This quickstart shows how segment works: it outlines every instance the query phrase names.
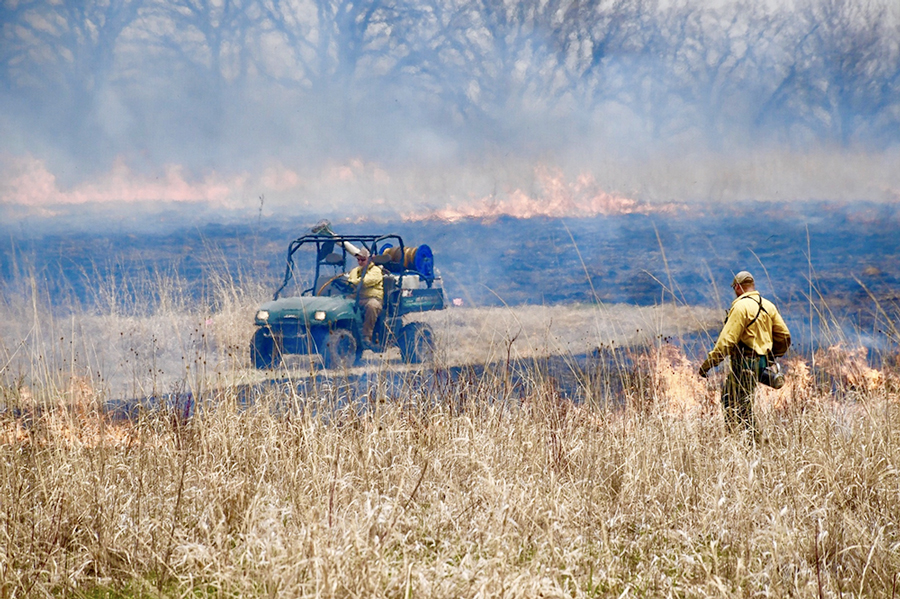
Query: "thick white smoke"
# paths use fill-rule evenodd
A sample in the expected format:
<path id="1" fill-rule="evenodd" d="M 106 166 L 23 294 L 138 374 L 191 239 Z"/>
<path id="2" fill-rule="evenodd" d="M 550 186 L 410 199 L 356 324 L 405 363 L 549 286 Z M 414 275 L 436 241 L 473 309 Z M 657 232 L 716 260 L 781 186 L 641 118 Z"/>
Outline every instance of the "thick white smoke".
<path id="1" fill-rule="evenodd" d="M 562 0 L 497 3 L 470 0 L 381 3 L 373 0 L 211 3 L 126 0 L 113 3 L 4 3 L 0 54 L 0 208 L 6 216 L 98 202 L 190 202 L 236 211 L 362 215 L 476 214 L 493 211 L 517 214 L 517 197 L 529 213 L 567 212 L 603 213 L 602 194 L 648 207 L 700 201 L 897 200 L 900 187 L 896 170 L 900 133 L 900 54 L 896 3 L 885 1 L 802 0 L 779 7 L 735 2 L 649 4 L 634 0 L 576 3 Z M 570 211 L 545 184 L 545 172 L 558 172 Z M 589 195 L 577 191 L 585 177 L 593 181 Z"/>

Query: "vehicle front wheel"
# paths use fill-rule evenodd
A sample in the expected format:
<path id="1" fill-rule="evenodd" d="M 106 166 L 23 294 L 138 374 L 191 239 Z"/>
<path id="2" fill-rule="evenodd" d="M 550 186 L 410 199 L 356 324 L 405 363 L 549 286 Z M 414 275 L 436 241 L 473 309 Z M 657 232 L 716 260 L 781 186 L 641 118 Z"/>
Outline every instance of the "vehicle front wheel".
<path id="1" fill-rule="evenodd" d="M 418 322 L 413 322 L 404 326 L 400 331 L 398 343 L 403 361 L 407 363 L 417 363 L 430 362 L 434 359 L 435 349 L 435 344 L 433 331 L 429 324 Z"/>
<path id="2" fill-rule="evenodd" d="M 281 364 L 281 354 L 277 349 L 275 341 L 266 329 L 260 327 L 255 333 L 251 342 L 251 357 L 254 367 L 261 370 L 275 368 Z"/>
<path id="3" fill-rule="evenodd" d="M 357 343 L 352 333 L 346 329 L 334 329 L 327 334 L 325 343 L 324 360 L 325 367 L 331 369 L 336 368 L 341 369 L 353 366 L 357 358 Z"/>

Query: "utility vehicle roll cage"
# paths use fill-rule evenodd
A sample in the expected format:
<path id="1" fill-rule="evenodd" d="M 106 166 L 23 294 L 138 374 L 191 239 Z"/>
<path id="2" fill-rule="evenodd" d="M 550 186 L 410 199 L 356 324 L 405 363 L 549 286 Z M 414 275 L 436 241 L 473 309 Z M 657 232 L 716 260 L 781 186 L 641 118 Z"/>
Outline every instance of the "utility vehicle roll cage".
<path id="1" fill-rule="evenodd" d="M 286 269 L 283 281 L 280 287 L 275 291 L 273 299 L 277 300 L 293 276 L 294 263 L 293 256 L 303 245 L 315 243 L 316 247 L 316 257 L 315 272 L 313 278 L 313 287 L 303 290 L 301 296 L 314 295 L 316 281 L 319 281 L 320 269 L 324 266 L 346 265 L 346 260 L 349 253 L 343 242 L 347 242 L 359 248 L 365 248 L 378 264 L 379 249 L 383 249 L 388 241 L 395 241 L 402 255 L 405 247 L 402 238 L 397 234 L 377 235 L 342 235 L 320 234 L 307 234 L 291 242 L 288 249 L 286 261 Z M 338 247 L 341 251 L 340 255 L 341 261 L 336 263 L 328 261 L 329 257 L 336 255 Z M 402 270 L 399 274 L 402 280 L 404 274 Z M 392 244 L 388 247 L 396 247 Z"/>

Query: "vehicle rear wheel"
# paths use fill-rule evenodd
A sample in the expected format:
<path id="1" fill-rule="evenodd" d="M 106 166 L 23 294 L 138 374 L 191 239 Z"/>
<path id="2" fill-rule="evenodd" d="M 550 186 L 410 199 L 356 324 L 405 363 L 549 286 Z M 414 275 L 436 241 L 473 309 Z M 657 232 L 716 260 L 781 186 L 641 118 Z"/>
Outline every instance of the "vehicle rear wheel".
<path id="1" fill-rule="evenodd" d="M 251 342 L 251 357 L 254 367 L 261 370 L 275 368 L 279 366 L 281 362 L 281 353 L 277 349 L 277 345 L 270 332 L 264 328 L 259 328 L 255 333 Z"/>
<path id="2" fill-rule="evenodd" d="M 429 324 L 418 322 L 413 322 L 404 326 L 401 330 L 399 336 L 398 343 L 403 361 L 407 363 L 420 363 L 433 361 L 435 352 L 435 344 L 433 331 Z"/>
<path id="3" fill-rule="evenodd" d="M 352 333 L 346 329 L 334 329 L 327 334 L 325 344 L 324 359 L 325 367 L 330 369 L 337 368 L 341 369 L 352 367 L 357 358 L 357 343 Z"/>

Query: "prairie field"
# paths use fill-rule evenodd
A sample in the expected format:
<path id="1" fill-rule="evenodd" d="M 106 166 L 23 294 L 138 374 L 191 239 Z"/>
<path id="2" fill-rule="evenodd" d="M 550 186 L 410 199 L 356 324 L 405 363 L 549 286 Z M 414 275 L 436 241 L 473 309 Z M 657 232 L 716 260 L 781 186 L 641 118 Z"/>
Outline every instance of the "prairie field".
<path id="1" fill-rule="evenodd" d="M 876 370 L 853 343 L 834 344 L 809 355 L 788 354 L 788 385 L 757 393 L 760 439 L 726 432 L 717 399 L 724 367 L 706 381 L 696 376 L 696 344 L 708 348 L 722 313 L 690 306 L 569 305 L 460 308 L 424 315 L 436 329 L 439 345 L 435 364 L 403 367 L 395 350 L 343 372 L 324 371 L 315 360 L 297 358 L 274 372 L 248 369 L 252 315 L 265 290 L 253 282 L 212 281 L 210 297 L 198 304 L 179 294 L 178 280 L 160 280 L 124 301 L 111 286 L 105 303 L 60 309 L 34 283 L 4 290 L 0 327 L 0 597 L 632 597 L 894 597 L 900 590 L 900 383 L 895 348 L 886 348 Z M 131 401 L 127 417 L 109 407 Z"/>

